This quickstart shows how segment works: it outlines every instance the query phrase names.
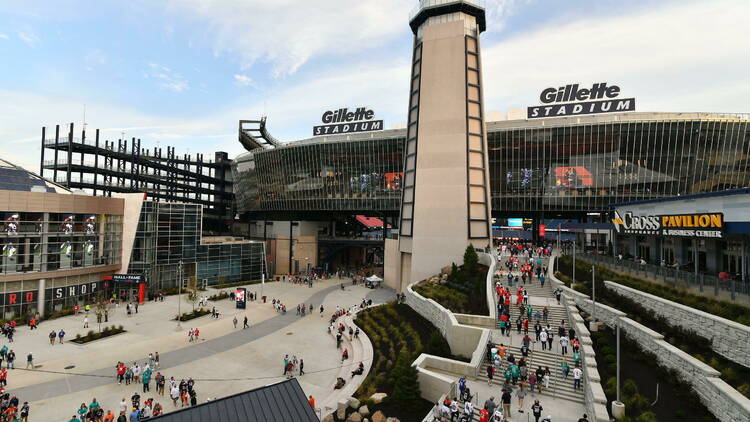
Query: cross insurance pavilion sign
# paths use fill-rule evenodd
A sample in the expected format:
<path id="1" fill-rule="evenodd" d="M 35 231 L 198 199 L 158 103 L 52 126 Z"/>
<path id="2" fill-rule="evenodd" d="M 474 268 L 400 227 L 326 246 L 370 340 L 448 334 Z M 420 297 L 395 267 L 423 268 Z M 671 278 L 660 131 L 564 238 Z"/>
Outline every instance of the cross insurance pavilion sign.
<path id="1" fill-rule="evenodd" d="M 343 108 L 335 110 L 330 110 L 323 113 L 321 121 L 325 125 L 313 126 L 313 136 L 328 135 L 383 130 L 383 120 L 373 120 L 375 112 L 365 107 L 360 107 L 352 111 L 347 108 Z"/>
<path id="2" fill-rule="evenodd" d="M 545 89 L 541 92 L 540 101 L 546 105 L 527 107 L 527 119 L 539 118 L 556 117 L 630 111 L 635 111 L 635 98 L 618 98 L 620 94 L 620 87 L 616 85 L 607 86 L 607 82 L 595 83 L 589 88 L 582 88 L 577 84 L 570 84 L 557 88 L 552 87 Z"/>

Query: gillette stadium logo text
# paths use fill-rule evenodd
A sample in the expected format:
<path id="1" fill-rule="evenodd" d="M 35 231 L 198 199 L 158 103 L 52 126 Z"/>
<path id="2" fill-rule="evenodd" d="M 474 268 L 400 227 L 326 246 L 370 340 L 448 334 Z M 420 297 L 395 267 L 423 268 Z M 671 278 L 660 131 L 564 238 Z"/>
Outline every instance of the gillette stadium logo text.
<path id="1" fill-rule="evenodd" d="M 570 84 L 557 88 L 551 87 L 541 91 L 540 100 L 546 105 L 527 107 L 527 118 L 561 117 L 579 115 L 631 111 L 635 111 L 635 98 L 617 98 L 620 93 L 620 87 L 616 85 L 608 85 L 604 82 L 594 84 L 589 88 L 580 88 L 578 84 Z"/>
<path id="2" fill-rule="evenodd" d="M 360 107 L 351 112 L 348 108 L 343 108 L 324 112 L 321 120 L 326 125 L 313 126 L 313 136 L 329 135 L 379 130 L 383 130 L 383 120 L 373 120 L 374 116 L 374 111 L 364 107 Z"/>

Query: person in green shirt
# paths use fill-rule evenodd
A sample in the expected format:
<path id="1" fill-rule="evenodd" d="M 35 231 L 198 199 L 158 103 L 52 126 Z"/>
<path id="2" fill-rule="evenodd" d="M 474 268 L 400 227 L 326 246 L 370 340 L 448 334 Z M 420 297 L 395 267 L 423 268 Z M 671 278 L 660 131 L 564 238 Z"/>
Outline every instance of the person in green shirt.
<path id="1" fill-rule="evenodd" d="M 79 420 L 76 415 L 73 415 L 69 421 L 70 422 L 79 422 Z"/>
<path id="2" fill-rule="evenodd" d="M 77 412 L 81 420 L 85 420 L 85 417 L 88 412 L 88 409 L 85 403 L 81 403 L 81 405 Z"/>
<path id="3" fill-rule="evenodd" d="M 561 366 L 562 374 L 564 378 L 567 378 L 570 370 L 569 366 L 566 360 L 564 358 L 561 364 Z"/>
<path id="4" fill-rule="evenodd" d="M 512 372 L 510 367 L 508 367 L 504 372 L 504 376 L 506 383 L 510 383 L 512 376 Z"/>
<path id="5" fill-rule="evenodd" d="M 152 374 L 152 373 L 151 369 L 147 367 L 147 369 L 143 372 L 142 376 L 143 390 L 144 393 L 150 391 L 150 381 Z"/>
<path id="6" fill-rule="evenodd" d="M 8 352 L 8 348 L 7 345 L 3 345 L 2 349 L 1 347 L 0 350 L 0 357 L 1 355 L 4 359 Z"/>
<path id="7" fill-rule="evenodd" d="M 97 402 L 96 398 L 93 398 L 92 402 L 89 404 L 89 408 L 92 410 L 94 410 L 100 407 L 100 404 Z"/>
<path id="8" fill-rule="evenodd" d="M 518 366 L 514 363 L 510 366 L 512 377 L 512 382 L 514 386 L 517 383 L 519 375 L 519 370 Z"/>

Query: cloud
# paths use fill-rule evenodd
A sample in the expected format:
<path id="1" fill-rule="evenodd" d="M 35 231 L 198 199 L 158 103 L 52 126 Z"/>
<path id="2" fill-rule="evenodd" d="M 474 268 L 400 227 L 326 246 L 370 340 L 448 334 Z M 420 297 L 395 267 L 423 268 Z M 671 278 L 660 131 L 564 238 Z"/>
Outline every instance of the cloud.
<path id="1" fill-rule="evenodd" d="M 285 76 L 293 74 L 312 58 L 320 56 L 345 56 L 381 46 L 409 30 L 403 18 L 408 14 L 411 2 L 400 0 L 359 1 L 339 0 L 313 1 L 276 0 L 170 0 L 168 9 L 185 15 L 198 23 L 192 28 L 205 28 L 200 41 L 207 40 L 216 53 L 237 57 L 244 68 L 248 68 L 258 61 L 266 62 L 272 65 L 271 73 L 275 76 Z"/>
<path id="2" fill-rule="evenodd" d="M 18 33 L 17 31 L 17 36 L 25 43 L 29 46 L 31 47 L 35 47 L 39 42 L 40 41 L 38 37 L 34 32 L 30 31 L 19 31 Z"/>
<path id="3" fill-rule="evenodd" d="M 242 74 L 236 74 L 233 76 L 236 84 L 240 86 L 256 86 L 255 82 L 251 78 L 246 75 Z"/>
<path id="4" fill-rule="evenodd" d="M 584 16 L 572 21 L 566 16 L 544 22 L 534 30 L 523 32 L 483 49 L 486 108 L 506 109 L 538 104 L 541 89 L 573 83 L 589 84 L 603 81 L 619 84 L 625 97 L 635 96 L 638 109 L 644 111 L 744 111 L 747 106 L 748 90 L 747 76 L 750 72 L 750 50 L 746 46 L 746 17 L 750 15 L 750 2 L 725 0 L 710 2 L 678 2 L 629 14 L 593 16 Z"/>
<path id="5" fill-rule="evenodd" d="M 178 73 L 174 72 L 168 67 L 153 62 L 148 64 L 148 69 L 144 74 L 144 78 L 157 80 L 160 87 L 175 92 L 182 92 L 188 90 L 190 86 L 187 80 Z"/>
<path id="6" fill-rule="evenodd" d="M 0 39 L 3 39 L 8 40 L 9 38 L 9 36 L 5 34 L 1 33 L 0 34 Z"/>

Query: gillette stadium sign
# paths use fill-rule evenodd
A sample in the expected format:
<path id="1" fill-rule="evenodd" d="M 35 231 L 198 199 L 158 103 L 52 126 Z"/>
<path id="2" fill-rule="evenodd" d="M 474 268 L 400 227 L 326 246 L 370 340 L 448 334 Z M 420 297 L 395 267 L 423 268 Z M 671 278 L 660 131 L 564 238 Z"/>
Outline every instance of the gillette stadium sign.
<path id="1" fill-rule="evenodd" d="M 343 108 L 335 110 L 329 110 L 323 113 L 321 120 L 324 125 L 316 126 L 313 127 L 313 136 L 328 135 L 383 130 L 383 120 L 374 120 L 374 111 L 365 107 L 360 107 L 352 111 L 347 108 Z"/>
<path id="2" fill-rule="evenodd" d="M 618 98 L 620 94 L 620 87 L 616 85 L 609 85 L 605 82 L 595 83 L 589 88 L 582 88 L 577 84 L 570 84 L 556 88 L 550 87 L 543 90 L 540 95 L 540 100 L 544 105 L 528 107 L 527 112 L 527 119 L 539 118 L 560 117 L 617 112 L 635 111 L 635 98 Z"/>
<path id="3" fill-rule="evenodd" d="M 635 215 L 631 212 L 620 213 L 615 211 L 612 221 L 618 234 L 627 234 L 673 236 L 701 238 L 722 238 L 725 226 L 723 213 L 706 213 L 671 215 Z"/>

